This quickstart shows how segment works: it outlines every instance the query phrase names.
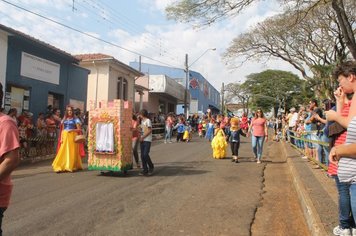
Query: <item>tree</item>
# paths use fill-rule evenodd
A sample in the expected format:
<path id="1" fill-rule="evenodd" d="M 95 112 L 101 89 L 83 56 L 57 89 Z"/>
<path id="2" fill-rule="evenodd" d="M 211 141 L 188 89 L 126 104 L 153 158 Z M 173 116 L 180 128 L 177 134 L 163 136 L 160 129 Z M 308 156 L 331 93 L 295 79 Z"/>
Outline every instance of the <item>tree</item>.
<path id="1" fill-rule="evenodd" d="M 181 22 L 190 23 L 194 26 L 206 26 L 226 18 L 235 16 L 245 9 L 248 5 L 261 0 L 226 0 L 222 1 L 218 0 L 178 0 L 166 8 L 166 12 L 168 19 L 173 19 Z M 286 12 L 298 12 L 298 19 L 302 19 L 319 7 L 327 6 L 332 7 L 333 11 L 336 15 L 336 19 L 342 36 L 341 39 L 346 45 L 351 53 L 354 59 L 356 59 L 355 25 L 350 14 L 356 7 L 356 1 L 352 0 L 278 0 L 287 9 Z M 282 31 L 286 26 L 285 24 L 281 29 Z M 299 24 L 298 20 L 294 23 Z"/>
<path id="2" fill-rule="evenodd" d="M 356 45 L 355 30 L 355 26 L 353 18 L 351 15 L 356 7 L 356 1 L 352 0 L 284 0 L 283 2 L 287 3 L 287 6 L 290 2 L 293 4 L 288 6 L 292 9 L 299 11 L 301 16 L 309 14 L 309 12 L 313 12 L 315 8 L 323 5 L 327 5 L 331 6 L 334 11 L 344 42 L 348 48 L 353 58 L 356 59 Z"/>
<path id="3" fill-rule="evenodd" d="M 236 101 L 242 104 L 243 108 L 243 112 L 249 113 L 249 104 L 251 95 L 246 88 L 246 87 L 239 83 L 230 83 L 224 86 L 224 90 L 226 93 L 226 101 L 229 102 L 236 102 Z"/>
<path id="4" fill-rule="evenodd" d="M 256 0 L 226 0 L 222 1 L 218 0 L 179 0 L 166 7 L 167 19 L 173 19 L 180 22 L 190 23 L 197 27 L 204 25 L 209 25 L 230 16 L 234 16 L 239 13 Z"/>
<path id="5" fill-rule="evenodd" d="M 296 106 L 304 102 L 305 98 L 301 97 L 305 92 L 305 81 L 298 78 L 298 76 L 286 71 L 274 70 L 267 70 L 259 73 L 255 73 L 248 75 L 246 80 L 243 85 L 251 94 L 252 102 L 254 107 L 259 107 L 266 111 L 272 110 L 270 108 L 275 108 L 276 114 L 281 107 L 284 101 L 289 100 L 292 102 L 288 104 L 288 107 Z M 293 96 L 294 100 L 290 100 Z"/>
<path id="6" fill-rule="evenodd" d="M 333 92 L 335 82 L 332 78 L 330 73 L 336 62 L 343 61 L 347 56 L 346 47 L 342 40 L 342 36 L 334 13 L 330 13 L 330 6 L 326 5 L 315 9 L 301 20 L 298 12 L 278 15 L 270 18 L 259 24 L 248 32 L 241 35 L 234 39 L 224 55 L 224 59 L 232 65 L 237 65 L 233 61 L 242 56 L 249 60 L 257 60 L 268 59 L 272 57 L 279 58 L 289 63 L 297 69 L 308 83 L 315 88 L 315 92 L 322 98 L 330 97 Z M 297 21 L 300 21 L 297 25 L 293 23 Z M 355 13 L 353 18 L 356 19 Z"/>

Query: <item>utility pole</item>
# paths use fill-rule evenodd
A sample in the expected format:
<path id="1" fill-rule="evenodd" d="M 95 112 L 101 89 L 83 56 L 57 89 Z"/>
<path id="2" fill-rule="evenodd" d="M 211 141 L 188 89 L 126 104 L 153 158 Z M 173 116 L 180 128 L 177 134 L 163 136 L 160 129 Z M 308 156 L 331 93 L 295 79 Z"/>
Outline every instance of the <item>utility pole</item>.
<path id="1" fill-rule="evenodd" d="M 221 93 L 221 112 L 224 116 L 225 111 L 224 106 L 224 82 L 222 82 Z"/>
<path id="2" fill-rule="evenodd" d="M 184 114 L 187 119 L 188 117 L 188 111 L 187 106 L 188 106 L 187 102 L 188 98 L 188 89 L 189 73 L 188 58 L 188 54 L 186 54 L 185 57 L 185 66 L 186 78 L 185 85 L 184 102 Z"/>

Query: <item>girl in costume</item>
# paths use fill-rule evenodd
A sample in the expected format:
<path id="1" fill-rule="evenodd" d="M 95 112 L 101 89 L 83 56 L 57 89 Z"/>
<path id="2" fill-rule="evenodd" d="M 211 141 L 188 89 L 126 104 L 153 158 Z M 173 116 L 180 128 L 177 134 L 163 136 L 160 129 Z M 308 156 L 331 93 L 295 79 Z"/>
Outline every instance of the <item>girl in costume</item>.
<path id="1" fill-rule="evenodd" d="M 206 119 L 202 119 L 202 137 L 205 137 L 206 133 L 207 125 L 207 123 Z"/>
<path id="2" fill-rule="evenodd" d="M 238 153 L 240 145 L 240 135 L 246 137 L 246 135 L 243 131 L 241 127 L 239 127 L 239 119 L 234 117 L 234 118 L 231 119 L 230 124 L 230 128 L 227 134 L 231 149 L 232 155 L 232 162 L 238 163 Z"/>
<path id="3" fill-rule="evenodd" d="M 67 171 L 71 172 L 84 169 L 82 167 L 81 155 L 80 150 L 80 144 L 75 142 L 75 139 L 78 134 L 81 133 L 81 124 L 79 119 L 74 116 L 73 107 L 67 105 L 65 115 L 61 122 L 61 130 L 62 128 L 61 134 L 59 138 L 59 146 L 57 154 L 52 164 L 53 169 L 56 173 Z"/>
<path id="4" fill-rule="evenodd" d="M 181 141 L 181 142 L 183 141 L 183 137 L 185 129 L 184 118 L 180 118 L 179 123 L 173 128 L 177 130 L 177 136 L 176 140 L 177 142 Z"/>
<path id="5" fill-rule="evenodd" d="M 222 159 L 226 157 L 226 151 L 227 143 L 225 135 L 222 129 L 220 129 L 215 136 L 212 141 L 211 144 L 213 151 L 213 158 L 220 159 Z"/>
<path id="6" fill-rule="evenodd" d="M 188 142 L 191 140 L 191 132 L 192 128 L 189 122 L 186 122 L 185 130 L 183 136 L 183 141 Z"/>
<path id="7" fill-rule="evenodd" d="M 211 118 L 209 123 L 207 125 L 205 138 L 208 139 L 209 142 L 211 142 L 212 138 L 213 140 L 214 134 L 214 123 L 215 123 L 214 119 Z"/>
<path id="8" fill-rule="evenodd" d="M 241 129 L 245 131 L 245 133 L 248 129 L 249 123 L 248 125 L 248 120 L 247 113 L 244 112 L 242 116 L 240 125 Z"/>

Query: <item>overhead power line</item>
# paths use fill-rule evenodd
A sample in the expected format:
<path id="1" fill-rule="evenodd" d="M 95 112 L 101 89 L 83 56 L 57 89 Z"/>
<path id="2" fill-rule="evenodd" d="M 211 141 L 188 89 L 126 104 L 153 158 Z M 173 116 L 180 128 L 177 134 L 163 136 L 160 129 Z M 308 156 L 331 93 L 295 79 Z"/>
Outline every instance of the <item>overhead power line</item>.
<path id="1" fill-rule="evenodd" d="M 131 53 L 148 59 L 162 64 L 171 67 L 178 67 L 153 58 L 140 53 L 133 50 L 128 49 L 124 47 L 101 38 L 95 36 L 78 29 L 75 28 L 65 24 L 49 18 L 38 13 L 34 12 L 30 10 L 5 0 L 0 0 L 3 2 L 7 4 L 27 12 L 37 16 L 51 22 L 76 32 L 87 36 L 94 39 L 105 43 L 110 45 L 121 49 Z"/>

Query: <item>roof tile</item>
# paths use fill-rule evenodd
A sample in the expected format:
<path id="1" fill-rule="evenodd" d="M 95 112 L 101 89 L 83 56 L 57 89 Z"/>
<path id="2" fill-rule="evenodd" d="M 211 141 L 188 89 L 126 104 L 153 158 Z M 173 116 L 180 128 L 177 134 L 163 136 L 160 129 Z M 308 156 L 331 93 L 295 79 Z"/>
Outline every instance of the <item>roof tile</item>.
<path id="1" fill-rule="evenodd" d="M 107 59 L 115 59 L 115 58 L 109 55 L 104 54 L 100 53 L 94 53 L 92 54 L 83 54 L 75 55 L 75 58 L 81 61 L 100 60 Z"/>

